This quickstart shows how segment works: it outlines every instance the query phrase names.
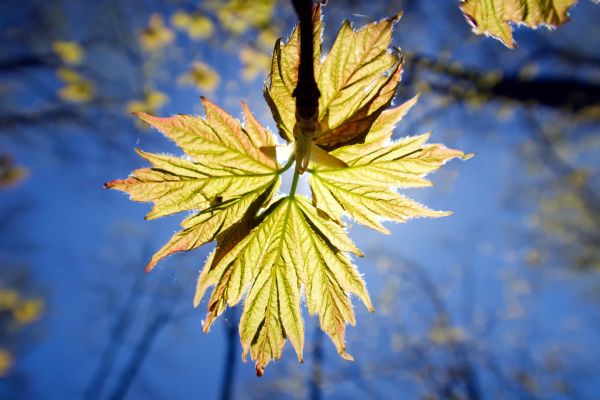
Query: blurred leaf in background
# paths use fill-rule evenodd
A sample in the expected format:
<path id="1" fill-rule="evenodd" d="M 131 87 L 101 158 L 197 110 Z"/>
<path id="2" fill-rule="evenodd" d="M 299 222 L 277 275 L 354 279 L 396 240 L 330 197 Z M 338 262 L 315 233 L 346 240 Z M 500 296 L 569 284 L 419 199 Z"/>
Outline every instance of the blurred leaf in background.
<path id="1" fill-rule="evenodd" d="M 191 65 L 191 67 L 188 72 L 180 76 L 177 80 L 177 84 L 193 86 L 202 91 L 213 92 L 218 86 L 220 81 L 220 77 L 217 71 L 216 71 L 209 65 L 203 62 L 197 61 Z"/>

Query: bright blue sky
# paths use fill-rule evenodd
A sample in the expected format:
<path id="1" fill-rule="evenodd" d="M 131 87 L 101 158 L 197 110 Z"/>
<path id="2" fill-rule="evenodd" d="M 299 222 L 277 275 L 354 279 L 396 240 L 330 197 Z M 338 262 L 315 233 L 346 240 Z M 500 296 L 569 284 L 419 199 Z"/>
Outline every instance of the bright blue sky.
<path id="1" fill-rule="evenodd" d="M 453 104 L 424 120 L 420 118 L 435 103 L 436 93 L 424 93 L 419 103 L 397 129 L 397 137 L 433 130 L 432 141 L 478 154 L 468 162 L 452 161 L 431 178 L 436 186 L 405 193 L 432 208 L 454 211 L 453 217 L 416 220 L 403 224 L 387 224 L 393 234 L 386 236 L 355 225 L 349 233 L 367 256 L 355 261 L 366 279 L 376 310 L 386 309 L 382 296 L 388 284 L 400 276 L 400 287 L 390 315 L 384 311 L 371 315 L 356 300 L 358 327 L 349 327 L 349 352 L 355 356 L 355 369 L 390 356 L 388 341 L 399 325 L 413 337 L 427 336 L 431 309 L 426 296 L 402 274 L 392 270 L 403 260 L 415 260 L 437 286 L 454 322 L 475 342 L 487 349 L 508 370 L 523 368 L 535 375 L 538 365 L 529 366 L 515 349 L 543 365 L 541 354 L 550 347 L 568 344 L 570 358 L 561 359 L 568 377 L 582 398 L 592 398 L 600 383 L 596 375 L 600 356 L 597 338 L 599 328 L 598 272 L 575 273 L 554 251 L 539 250 L 550 258 L 538 269 L 525 264 L 525 254 L 537 245 L 527 222 L 535 203 L 523 208 L 510 200 L 519 194 L 518 185 L 535 184 L 519 151 L 529 128 L 519 115 L 505 122 L 493 118 L 499 106 L 493 103 L 476 110 Z M 147 253 L 157 250 L 178 228 L 180 215 L 150 222 L 142 219 L 151 206 L 130 202 L 125 195 L 102 189 L 103 182 L 122 177 L 145 163 L 133 153 L 134 146 L 150 151 L 177 153 L 177 149 L 154 131 L 139 131 L 126 119 L 116 122 L 115 130 L 103 134 L 116 136 L 119 147 L 108 151 L 95 132 L 53 124 L 0 136 L 0 149 L 30 169 L 30 177 L 15 189 L 0 193 L 0 208 L 27 201 L 31 206 L 18 217 L 18 224 L 1 234 L 26 238 L 27 250 L 0 249 L 2 257 L 27 264 L 36 283 L 47 296 L 47 312 L 35 328 L 37 337 L 15 367 L 29 378 L 24 398 L 47 399 L 78 398 L 89 381 L 115 316 L 133 281 L 141 277 Z M 143 278 L 145 288 L 183 289 L 178 314 L 184 315 L 160 334 L 130 391 L 130 398 L 216 398 L 220 389 L 227 323 L 223 317 L 207 335 L 200 332 L 204 309 L 193 311 L 191 305 L 196 275 L 211 247 L 206 246 L 187 256 L 172 256 Z M 394 43 L 407 50 L 436 56 L 444 49 L 451 53 L 450 59 L 477 69 L 513 72 L 529 58 L 528 49 L 543 47 L 543 43 L 563 44 L 582 36 L 582 49 L 598 57 L 600 35 L 597 26 L 600 8 L 585 0 L 574 9 L 572 23 L 554 33 L 519 30 L 516 37 L 522 47 L 511 52 L 493 40 L 476 38 L 453 7 L 438 13 L 438 1 L 422 2 L 422 9 L 408 9 L 396 31 Z M 218 71 L 224 83 L 210 98 L 237 117 L 242 109 L 233 100 L 242 97 L 273 131 L 261 93 L 262 81 L 245 82 L 240 79 L 237 55 L 203 46 L 204 59 Z M 256 380 L 251 362 L 237 365 L 236 394 L 258 393 L 281 378 L 310 376 L 310 355 L 304 365 L 298 365 L 288 344 L 282 361 L 270 365 L 263 380 Z M 344 16 L 361 25 L 376 17 L 366 7 L 348 10 L 331 4 L 325 9 L 327 44 Z M 144 296 L 116 365 L 122 366 L 140 334 L 141 327 L 161 302 Z M 177 88 L 168 93 L 171 101 L 160 114 L 200 112 L 197 90 Z M 541 60 L 539 70 L 544 74 L 600 81 L 599 69 L 579 70 Z M 373 379 L 383 395 L 393 398 L 398 391 L 416 395 L 420 389 L 399 372 L 398 387 L 386 382 L 384 377 Z M 325 339 L 325 371 L 347 373 L 348 364 L 338 359 L 332 345 Z M 324 391 L 340 398 L 361 398 L 365 395 L 347 381 Z M 513 300 L 526 309 L 524 317 L 514 320 L 502 317 Z M 488 335 L 473 336 L 482 320 L 498 324 Z M 6 27 L 19 10 L 14 2 L 0 18 Z M 112 71 L 109 56 L 105 68 L 119 79 L 131 73 L 126 67 Z M 142 20 L 153 11 L 171 13 L 171 8 L 158 6 L 132 18 Z M 85 18 L 90 12 L 73 8 L 67 19 Z M 489 373 L 481 372 L 483 387 L 497 387 Z M 511 299 L 511 285 L 525 285 L 524 294 Z M 306 315 L 308 344 L 312 341 L 313 319 Z M 228 90 L 226 81 L 237 81 L 237 90 Z M 390 270 L 376 267 L 390 260 Z M 51 81 L 50 74 L 40 73 L 41 79 Z M 406 356 L 401 352 L 398 357 L 401 366 Z M 27 104 L 27 95 L 22 94 L 19 100 Z M 119 265 L 133 259 L 132 265 Z"/>

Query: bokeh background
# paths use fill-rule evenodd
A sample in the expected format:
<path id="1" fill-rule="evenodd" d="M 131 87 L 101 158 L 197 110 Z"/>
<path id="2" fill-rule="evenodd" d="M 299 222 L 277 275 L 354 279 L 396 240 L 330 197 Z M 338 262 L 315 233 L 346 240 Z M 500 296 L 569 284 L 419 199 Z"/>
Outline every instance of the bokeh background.
<path id="1" fill-rule="evenodd" d="M 555 31 L 516 29 L 517 50 L 509 50 L 496 40 L 474 36 L 454 0 L 331 1 L 324 9 L 324 49 L 328 49 L 343 18 L 359 26 L 404 9 L 392 43 L 404 50 L 405 69 L 397 103 L 421 92 L 420 101 L 396 129 L 396 137 L 433 130 L 433 140 L 478 155 L 467 162 L 453 161 L 432 177 L 436 186 L 407 193 L 433 208 L 454 211 L 454 216 L 435 220 L 419 219 L 403 224 L 388 224 L 390 237 L 353 225 L 349 232 L 367 256 L 356 261 L 368 284 L 377 313 L 371 314 L 357 303 L 357 326 L 348 329 L 348 350 L 357 361 L 344 362 L 308 315 L 305 363 L 299 365 L 288 344 L 282 360 L 269 366 L 264 377 L 255 378 L 253 365 L 241 363 L 237 331 L 238 309 L 229 310 L 208 335 L 200 332 L 206 302 L 196 311 L 191 305 L 197 275 L 211 246 L 163 260 L 148 276 L 142 271 L 148 259 L 178 228 L 180 215 L 149 222 L 143 218 L 151 205 L 130 202 L 124 194 L 102 189 L 103 182 L 123 177 L 145 163 L 133 153 L 135 147 L 154 152 L 181 154 L 167 139 L 134 120 L 132 110 L 159 114 L 202 113 L 198 97 L 203 94 L 237 117 L 242 98 L 272 131 L 276 128 L 261 94 L 275 38 L 289 35 L 296 18 L 285 0 L 151 0 L 55 1 L 2 0 L 0 8 L 0 399 L 173 399 L 322 398 L 351 399 L 595 399 L 600 388 L 600 5 L 583 0 L 571 11 L 572 21 Z"/>

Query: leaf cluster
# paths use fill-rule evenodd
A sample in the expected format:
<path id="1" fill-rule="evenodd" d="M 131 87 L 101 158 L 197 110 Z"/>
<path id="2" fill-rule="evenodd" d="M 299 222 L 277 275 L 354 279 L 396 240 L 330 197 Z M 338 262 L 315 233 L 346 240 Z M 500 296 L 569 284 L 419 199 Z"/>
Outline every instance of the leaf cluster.
<path id="1" fill-rule="evenodd" d="M 300 304 L 303 299 L 310 314 L 319 316 L 321 327 L 329 336 L 341 357 L 352 359 L 346 351 L 345 326 L 356 322 L 350 295 L 355 294 L 371 312 L 373 307 L 363 279 L 353 264 L 350 254 L 363 255 L 347 235 L 343 216 L 384 233 L 390 233 L 381 223 L 385 220 L 403 222 L 412 217 L 437 217 L 449 214 L 432 210 L 398 193 L 397 188 L 431 186 L 425 176 L 454 157 L 466 158 L 462 152 L 427 142 L 429 134 L 395 140 L 391 138 L 395 126 L 416 102 L 417 97 L 390 109 L 401 76 L 402 60 L 398 51 L 389 49 L 393 26 L 400 16 L 385 19 L 356 30 L 344 22 L 328 55 L 321 58 L 321 10 L 316 6 L 314 13 L 314 71 L 320 91 L 318 123 L 320 129 L 305 143 L 298 143 L 294 134 L 296 120 L 294 90 L 298 82 L 299 36 L 297 27 L 285 43 L 280 40 L 275 45 L 270 76 L 265 85 L 264 92 L 281 136 L 288 144 L 278 146 L 272 133 L 260 124 L 245 104 L 243 124 L 206 99 L 202 99 L 206 116 L 178 115 L 163 119 L 139 112 L 140 118 L 163 133 L 184 151 L 186 158 L 139 152 L 152 166 L 136 170 L 128 179 L 112 181 L 105 186 L 128 193 L 133 200 L 154 203 L 148 219 L 186 211 L 192 213 L 181 222 L 182 228 L 152 258 L 147 267 L 148 272 L 163 258 L 176 252 L 192 250 L 215 240 L 216 247 L 205 263 L 198 280 L 194 304 L 198 307 L 208 288 L 213 287 L 203 328 L 206 332 L 226 308 L 244 301 L 239 330 L 244 359 L 249 353 L 260 376 L 270 360 L 280 358 L 286 339 L 290 342 L 302 362 L 305 332 Z M 281 174 L 294 165 L 294 153 L 306 150 L 310 157 L 308 170 L 312 199 L 295 193 L 300 173 L 295 172 L 290 194 L 278 194 Z M 286 149 L 291 150 L 288 162 L 281 166 L 277 161 L 276 153 Z"/>

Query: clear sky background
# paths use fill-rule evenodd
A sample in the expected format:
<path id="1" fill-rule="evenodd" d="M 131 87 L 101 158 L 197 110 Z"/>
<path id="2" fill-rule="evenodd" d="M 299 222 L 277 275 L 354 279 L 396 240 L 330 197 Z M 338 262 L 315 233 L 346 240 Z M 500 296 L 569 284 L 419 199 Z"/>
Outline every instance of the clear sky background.
<path id="1" fill-rule="evenodd" d="M 600 200 L 600 50 L 600 6 L 583 0 L 571 11 L 572 21 L 555 31 L 516 29 L 517 50 L 509 50 L 497 41 L 472 34 L 454 0 L 390 1 L 381 2 L 331 1 L 324 9 L 324 50 L 328 49 L 343 18 L 359 26 L 404 8 L 404 16 L 395 29 L 393 43 L 405 52 L 406 68 L 396 104 L 420 92 L 420 101 L 397 127 L 395 138 L 433 131 L 432 141 L 477 154 L 466 162 L 453 160 L 432 177 L 434 187 L 409 190 L 405 193 L 434 209 L 454 211 L 450 218 L 413 220 L 403 224 L 386 223 L 390 236 L 350 224 L 350 234 L 367 256 L 355 260 L 368 285 L 377 312 L 371 315 L 356 300 L 357 326 L 348 328 L 348 351 L 356 358 L 352 364 L 339 358 L 329 339 L 318 334 L 314 319 L 306 314 L 306 363 L 298 364 L 289 344 L 281 361 L 269 365 L 265 376 L 257 380 L 252 363 L 242 364 L 236 326 L 240 310 L 223 316 L 208 335 L 200 331 L 207 300 L 194 311 L 192 301 L 197 274 L 212 247 L 207 245 L 189 254 L 171 256 L 146 275 L 143 271 L 148 258 L 178 229 L 181 215 L 145 222 L 150 205 L 130 202 L 122 193 L 104 190 L 102 185 L 146 164 L 133 149 L 180 155 L 180 151 L 156 131 L 146 129 L 127 113 L 132 101 L 144 101 L 150 92 L 163 93 L 169 100 L 153 111 L 158 114 L 202 113 L 198 96 L 203 94 L 238 118 L 242 98 L 268 128 L 276 130 L 261 93 L 266 74 L 259 58 L 268 53 L 259 36 L 288 36 L 295 20 L 288 2 L 277 2 L 268 10 L 254 8 L 250 16 L 233 13 L 237 21 L 249 20 L 241 33 L 225 23 L 226 1 L 39 2 L 9 0 L 0 4 L 0 152 L 28 171 L 26 179 L 0 190 L 0 285 L 18 290 L 23 296 L 43 299 L 44 309 L 38 320 L 17 328 L 3 321 L 0 347 L 10 350 L 15 363 L 0 381 L 0 396 L 28 399 L 114 398 L 147 399 L 221 399 L 225 377 L 232 377 L 233 398 L 452 398 L 594 398 L 600 387 Z M 85 62 L 72 68 L 95 86 L 91 97 L 76 102 L 59 94 L 66 84 L 56 73 L 64 64 L 51 47 L 59 40 L 78 42 L 85 51 Z M 138 40 L 153 14 L 161 16 L 174 39 L 158 51 L 146 51 Z M 174 25 L 175 12 L 201 13 L 213 22 L 213 33 L 196 39 Z M 195 61 L 206 63 L 219 77 L 218 84 L 181 85 L 181 78 Z M 256 76 L 247 76 L 251 63 L 259 64 Z M 228 350 L 235 351 L 233 364 L 227 361 Z"/>

